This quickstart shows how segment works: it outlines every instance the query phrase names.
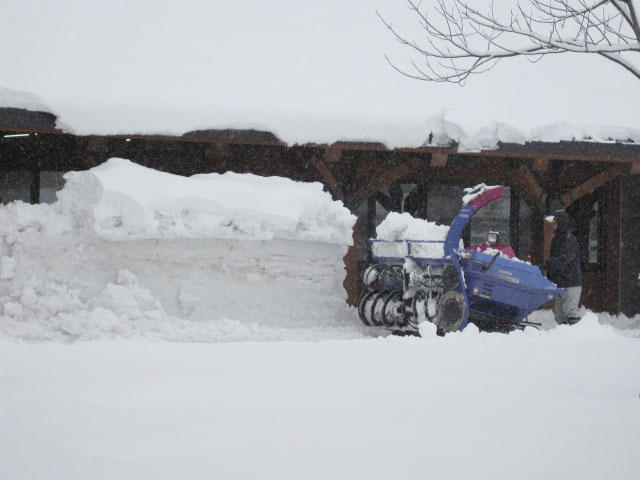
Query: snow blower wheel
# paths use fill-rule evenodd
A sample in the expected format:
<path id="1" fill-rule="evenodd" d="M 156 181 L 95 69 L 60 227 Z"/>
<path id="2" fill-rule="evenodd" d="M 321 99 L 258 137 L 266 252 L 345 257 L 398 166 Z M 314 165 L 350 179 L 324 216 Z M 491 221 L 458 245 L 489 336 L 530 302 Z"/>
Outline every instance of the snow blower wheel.
<path id="1" fill-rule="evenodd" d="M 373 326 L 366 314 L 367 309 L 367 305 L 372 296 L 378 293 L 376 290 L 365 290 L 361 296 L 358 305 L 358 312 L 360 320 L 367 326 Z"/>
<path id="2" fill-rule="evenodd" d="M 459 330 L 462 326 L 466 317 L 466 305 L 463 295 L 456 291 L 449 291 L 442 295 L 438 303 L 437 316 L 436 323 L 439 329 L 446 333 Z"/>
<path id="3" fill-rule="evenodd" d="M 391 291 L 385 300 L 382 311 L 384 324 L 388 327 L 397 327 L 402 328 L 406 325 L 407 321 L 404 314 L 403 308 L 402 295 L 402 291 Z"/>

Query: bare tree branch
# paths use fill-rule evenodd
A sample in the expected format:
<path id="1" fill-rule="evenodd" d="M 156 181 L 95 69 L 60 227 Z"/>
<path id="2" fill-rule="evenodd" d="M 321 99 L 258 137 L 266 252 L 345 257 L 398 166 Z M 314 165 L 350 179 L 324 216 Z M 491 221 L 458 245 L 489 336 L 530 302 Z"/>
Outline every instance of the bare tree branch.
<path id="1" fill-rule="evenodd" d="M 416 17 L 425 34 L 420 44 L 416 39 L 409 39 L 378 12 L 379 18 L 401 44 L 410 48 L 422 59 L 423 65 L 411 61 L 411 73 L 386 57 L 394 69 L 410 77 L 422 80 L 463 84 L 472 75 L 486 72 L 502 59 L 521 56 L 536 62 L 546 55 L 570 52 L 596 54 L 622 67 L 640 80 L 640 13 L 632 0 L 518 0 L 513 9 L 502 15 L 496 13 L 493 1 L 481 9 L 475 6 L 474 0 L 431 0 L 425 7 L 417 0 L 407 0 L 410 10 Z"/>

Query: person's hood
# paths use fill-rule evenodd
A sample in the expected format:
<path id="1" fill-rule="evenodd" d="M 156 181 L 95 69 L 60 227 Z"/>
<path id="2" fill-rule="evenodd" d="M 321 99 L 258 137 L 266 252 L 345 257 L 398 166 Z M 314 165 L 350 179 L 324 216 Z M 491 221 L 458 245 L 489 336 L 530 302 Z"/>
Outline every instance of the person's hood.
<path id="1" fill-rule="evenodd" d="M 558 231 L 567 231 L 569 227 L 569 216 L 566 211 L 562 210 L 557 210 L 553 215 L 554 218 L 557 224 Z"/>

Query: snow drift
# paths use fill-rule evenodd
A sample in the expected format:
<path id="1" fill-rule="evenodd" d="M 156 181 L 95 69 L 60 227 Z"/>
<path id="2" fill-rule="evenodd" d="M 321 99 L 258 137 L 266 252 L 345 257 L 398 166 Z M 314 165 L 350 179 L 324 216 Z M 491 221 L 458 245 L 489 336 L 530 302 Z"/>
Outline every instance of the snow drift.
<path id="1" fill-rule="evenodd" d="M 343 329 L 348 336 L 362 334 L 346 304 L 342 285 L 345 275 L 343 257 L 352 241 L 351 230 L 356 218 L 339 202 L 334 202 L 318 183 L 304 184 L 277 177 L 266 178 L 231 173 L 199 175 L 187 178 L 154 171 L 122 159 L 112 159 L 101 166 L 85 171 L 65 174 L 66 184 L 54 205 L 28 205 L 18 201 L 0 208 L 0 335 L 29 340 L 44 339 L 59 340 L 144 337 L 194 341 L 295 338 L 296 330 L 305 327 L 321 338 L 333 329 Z"/>

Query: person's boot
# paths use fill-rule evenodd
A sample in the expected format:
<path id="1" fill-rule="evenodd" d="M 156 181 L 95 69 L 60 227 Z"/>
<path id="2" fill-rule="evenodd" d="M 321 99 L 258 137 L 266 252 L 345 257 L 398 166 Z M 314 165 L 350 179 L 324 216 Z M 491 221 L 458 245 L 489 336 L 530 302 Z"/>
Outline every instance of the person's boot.
<path id="1" fill-rule="evenodd" d="M 580 321 L 581 319 L 581 317 L 570 317 L 566 320 L 565 324 L 570 325 L 574 325 Z"/>

